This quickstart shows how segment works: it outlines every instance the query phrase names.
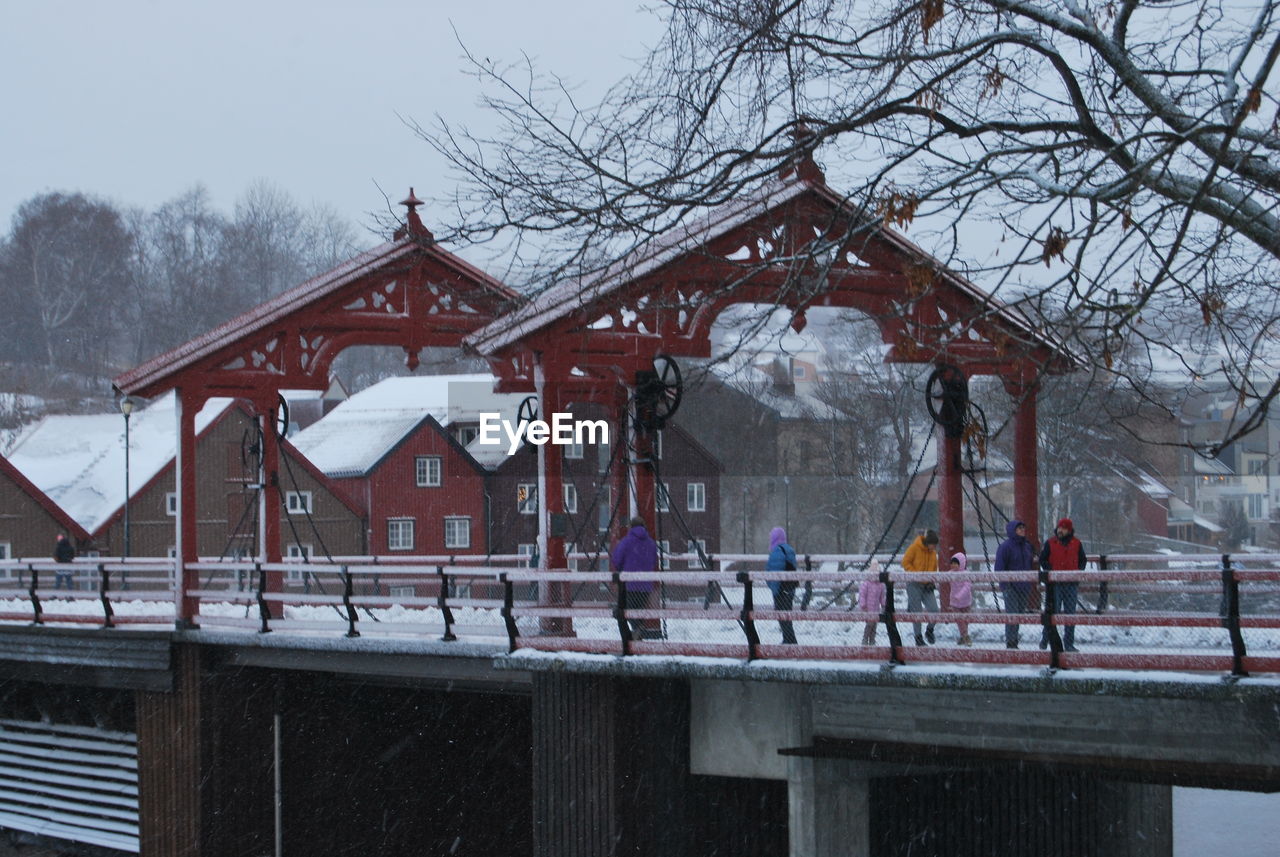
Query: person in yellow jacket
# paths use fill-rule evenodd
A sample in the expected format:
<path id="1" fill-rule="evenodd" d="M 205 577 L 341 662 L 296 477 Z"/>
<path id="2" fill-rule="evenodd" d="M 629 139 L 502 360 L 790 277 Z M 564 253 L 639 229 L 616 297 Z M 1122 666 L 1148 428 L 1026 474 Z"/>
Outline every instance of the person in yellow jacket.
<path id="1" fill-rule="evenodd" d="M 903 555 L 902 566 L 905 572 L 938 572 L 938 556 L 937 549 L 939 537 L 936 531 L 929 529 L 915 539 Z M 934 583 L 931 581 L 919 583 L 907 583 L 908 612 L 916 612 L 926 608 L 931 612 L 938 612 L 938 607 Z M 935 643 L 934 623 L 929 623 L 923 637 L 920 622 L 913 622 L 914 641 L 917 647 Z"/>

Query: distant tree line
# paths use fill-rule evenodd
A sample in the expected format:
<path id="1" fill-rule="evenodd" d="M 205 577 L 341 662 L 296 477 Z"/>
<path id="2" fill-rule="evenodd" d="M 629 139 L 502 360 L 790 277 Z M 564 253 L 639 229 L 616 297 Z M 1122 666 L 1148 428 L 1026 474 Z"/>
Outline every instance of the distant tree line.
<path id="1" fill-rule="evenodd" d="M 120 208 L 112 202 L 79 192 L 48 192 L 29 199 L 18 208 L 8 233 L 0 239 L 0 361 L 12 367 L 27 367 L 94 376 L 109 375 L 170 349 L 340 262 L 369 242 L 349 223 L 326 207 L 303 208 L 278 187 L 259 181 L 241 196 L 230 215 L 214 209 L 206 189 L 198 185 L 151 211 Z"/>

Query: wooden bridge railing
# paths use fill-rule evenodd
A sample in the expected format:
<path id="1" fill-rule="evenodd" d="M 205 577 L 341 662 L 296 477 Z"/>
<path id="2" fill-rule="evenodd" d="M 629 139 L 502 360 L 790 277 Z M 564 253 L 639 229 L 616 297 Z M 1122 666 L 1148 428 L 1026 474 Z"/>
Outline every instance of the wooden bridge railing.
<path id="1" fill-rule="evenodd" d="M 339 557 L 330 562 L 202 561 L 191 566 L 201 584 L 189 593 L 176 592 L 175 560 L 89 558 L 62 565 L 48 560 L 0 560 L 0 621 L 51 625 L 60 623 L 171 628 L 178 618 L 190 618 L 201 627 L 266 632 L 409 634 L 446 640 L 487 641 L 510 648 L 623 655 L 677 655 L 737 658 L 949 664 L 1016 664 L 1060 668 L 1202 671 L 1239 675 L 1280 672 L 1280 553 L 1231 556 L 1126 554 L 1091 558 L 1089 570 L 1074 572 L 867 573 L 865 555 L 807 556 L 797 572 L 764 572 L 762 555 L 725 555 L 714 558 L 715 569 L 627 572 L 524 569 L 528 556 Z M 961 579 L 972 583 L 973 607 L 962 613 L 940 598 L 938 610 L 907 612 L 906 584 L 932 585 L 939 596 Z M 888 593 L 882 610 L 860 610 L 856 596 L 864 580 L 882 584 Z M 770 582 L 795 581 L 798 590 L 791 610 L 775 609 Z M 934 625 L 933 645 L 912 645 L 911 624 Z M 656 583 L 652 595 L 630 601 L 622 595 L 627 584 Z M 184 593 L 200 604 L 197 617 L 178 617 Z M 1015 584 L 1029 590 L 1026 608 L 1003 592 Z M 794 626 L 797 643 L 782 643 L 780 621 Z M 671 556 L 671 565 L 699 565 L 698 556 Z M 1007 648 L 1008 627 L 1017 625 L 1018 648 Z M 967 623 L 972 645 L 962 645 L 958 623 Z M 593 558 L 581 553 L 570 560 L 585 566 Z M 1070 627 L 1075 629 L 1073 648 L 1063 644 Z"/>

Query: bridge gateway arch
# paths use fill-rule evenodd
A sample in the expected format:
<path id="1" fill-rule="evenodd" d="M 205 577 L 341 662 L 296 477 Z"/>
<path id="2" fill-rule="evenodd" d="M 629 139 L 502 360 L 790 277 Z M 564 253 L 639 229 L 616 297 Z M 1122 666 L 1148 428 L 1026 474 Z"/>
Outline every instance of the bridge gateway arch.
<path id="1" fill-rule="evenodd" d="M 466 820 L 458 838 L 506 836 L 517 850 L 543 855 L 663 853 L 899 854 L 918 835 L 948 853 L 983 853 L 994 842 L 1046 854 L 1168 854 L 1170 783 L 1280 789 L 1280 739 L 1273 686 L 1264 679 L 1194 681 L 946 666 L 896 668 L 880 662 L 821 667 L 816 661 L 574 656 L 573 610 L 566 611 L 564 538 L 553 525 L 560 504 L 558 447 L 540 446 L 542 570 L 540 637 L 548 651 L 517 650 L 498 643 L 216 632 L 201 628 L 195 548 L 195 414 L 208 396 L 233 396 L 251 401 L 263 429 L 262 485 L 270 484 L 276 458 L 272 430 L 280 389 L 320 389 L 337 352 L 355 343 L 401 346 L 411 366 L 423 346 L 464 347 L 487 358 L 503 390 L 536 392 L 543 415 L 581 401 L 605 405 L 615 425 L 633 426 L 637 404 L 643 412 L 630 471 L 616 483 L 642 517 L 654 514 L 654 473 L 645 466 L 645 420 L 662 417 L 666 360 L 708 356 L 713 318 L 735 302 L 787 308 L 797 329 L 813 307 L 852 307 L 877 319 L 891 359 L 936 364 L 943 543 L 958 544 L 962 530 L 956 390 L 970 374 L 996 374 L 1016 399 L 1016 513 L 1036 526 L 1035 388 L 1043 374 L 1073 369 L 1072 358 L 1020 317 L 839 196 L 810 162 L 801 162 L 751 199 L 737 200 L 676 235 L 664 236 L 604 272 L 527 299 L 439 247 L 421 220 L 411 192 L 405 224 L 391 241 L 116 379 L 123 395 L 179 394 L 177 630 L 1 629 L 0 669 L 36 660 L 22 675 L 30 695 L 51 711 L 57 685 L 94 688 L 110 701 L 87 705 L 134 727 L 138 796 L 136 849 L 146 855 L 276 853 L 386 843 L 390 853 L 449 838 L 451 803 Z M 398 818 L 326 817 L 324 790 L 351 787 L 360 806 L 387 783 L 378 764 L 412 782 Z M 1000 820 L 984 830 L 931 826 L 938 810 Z M 279 560 L 278 518 L 262 513 L 261 561 Z M 460 785 L 480 757 L 489 758 L 487 791 Z M 268 592 L 283 588 L 279 568 L 266 571 Z M 1058 662 L 1028 651 L 1035 667 Z M 436 738 L 421 734 L 426 710 Z M 426 763 L 431 776 L 407 775 Z"/>

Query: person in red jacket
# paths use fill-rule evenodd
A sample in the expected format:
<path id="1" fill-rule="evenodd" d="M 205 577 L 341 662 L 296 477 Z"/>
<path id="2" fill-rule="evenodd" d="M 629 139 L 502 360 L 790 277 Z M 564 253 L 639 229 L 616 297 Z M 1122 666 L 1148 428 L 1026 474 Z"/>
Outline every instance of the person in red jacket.
<path id="1" fill-rule="evenodd" d="M 1053 537 L 1045 540 L 1039 558 L 1041 569 L 1056 571 L 1083 570 L 1086 566 L 1086 555 L 1081 541 L 1075 536 L 1072 519 L 1064 517 L 1058 521 Z M 1077 608 L 1078 582 L 1055 582 L 1054 587 L 1054 614 L 1074 614 Z M 1078 651 L 1074 645 L 1075 625 L 1066 625 L 1062 635 L 1064 650 L 1070 652 Z M 1041 648 L 1047 647 L 1049 641 L 1042 634 Z"/>

